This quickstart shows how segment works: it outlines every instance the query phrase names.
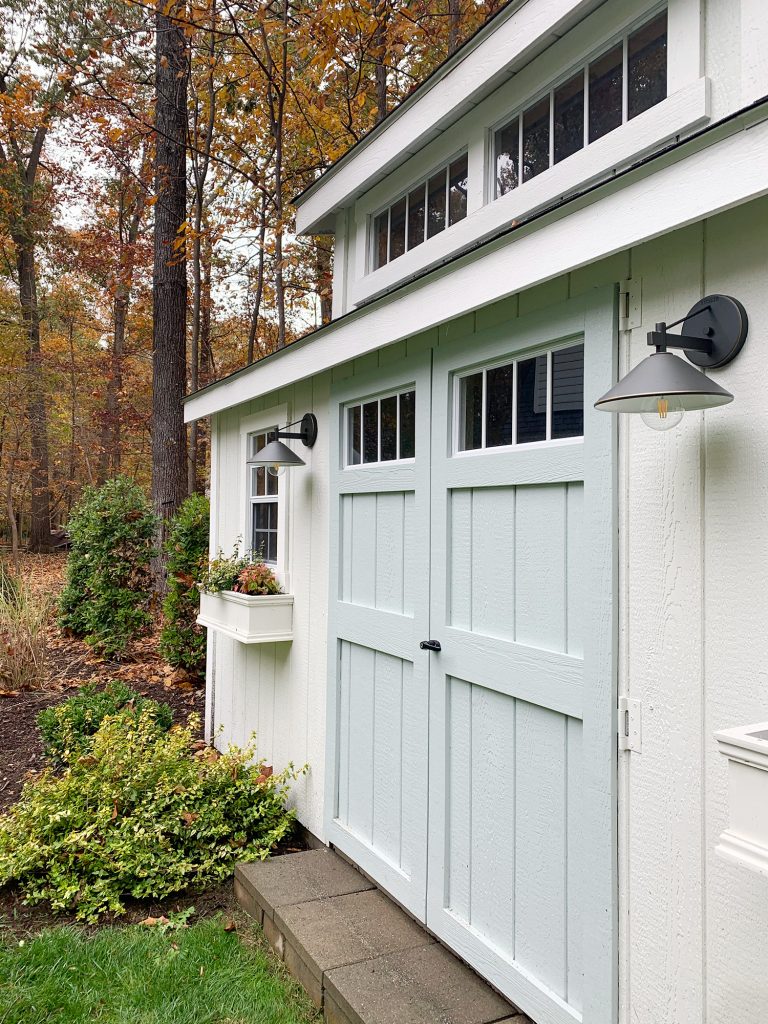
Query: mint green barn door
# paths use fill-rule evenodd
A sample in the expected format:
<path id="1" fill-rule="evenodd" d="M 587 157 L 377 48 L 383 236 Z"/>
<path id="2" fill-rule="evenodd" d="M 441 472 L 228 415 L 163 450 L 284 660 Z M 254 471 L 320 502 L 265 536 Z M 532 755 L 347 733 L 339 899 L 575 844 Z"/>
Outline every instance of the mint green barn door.
<path id="1" fill-rule="evenodd" d="M 539 1024 L 614 1024 L 617 1018 L 615 583 L 615 420 L 591 406 L 615 379 L 616 307 L 614 290 L 603 290 L 395 363 L 362 377 L 356 375 L 334 387 L 332 427 L 327 837 L 432 931 Z M 440 643 L 439 652 L 419 649 L 426 638 Z"/>
<path id="2" fill-rule="evenodd" d="M 432 452 L 431 633 L 443 650 L 430 656 L 430 791 L 427 925 L 539 1024 L 614 1024 L 616 1017 L 616 811 L 614 623 L 614 421 L 591 405 L 614 378 L 615 316 L 613 292 L 573 301 L 436 352 L 433 374 Z"/>
<path id="3" fill-rule="evenodd" d="M 329 839 L 420 920 L 425 918 L 426 903 L 429 662 L 418 646 L 429 630 L 429 539 L 430 351 L 415 358 L 398 360 L 390 369 L 351 378 L 333 389 L 331 492 L 330 602 L 327 806 Z"/>

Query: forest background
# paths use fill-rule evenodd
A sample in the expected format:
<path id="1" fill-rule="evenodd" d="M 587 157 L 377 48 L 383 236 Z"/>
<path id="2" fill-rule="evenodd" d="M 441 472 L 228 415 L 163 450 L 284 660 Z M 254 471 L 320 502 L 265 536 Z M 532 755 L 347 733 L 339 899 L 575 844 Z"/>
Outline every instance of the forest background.
<path id="1" fill-rule="evenodd" d="M 182 396 L 286 345 L 331 318 L 333 238 L 296 238 L 291 200 L 380 120 L 503 3 L 477 0 L 268 0 L 168 0 L 159 7 L 136 0 L 0 0 L 0 544 L 45 551 L 85 486 L 125 473 L 146 488 L 163 518 L 172 514 L 187 494 L 206 487 L 208 451 L 204 424 L 184 430 Z"/>

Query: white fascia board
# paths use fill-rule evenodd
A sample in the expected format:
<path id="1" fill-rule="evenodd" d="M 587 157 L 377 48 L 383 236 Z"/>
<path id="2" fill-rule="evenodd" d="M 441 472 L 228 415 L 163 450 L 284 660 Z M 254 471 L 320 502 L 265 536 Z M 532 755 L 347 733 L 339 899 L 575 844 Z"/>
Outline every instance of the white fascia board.
<path id="1" fill-rule="evenodd" d="M 675 152 L 664 157 L 665 165 L 650 164 L 609 186 L 610 193 L 595 192 L 449 265 L 423 279 L 349 315 L 312 338 L 285 349 L 279 357 L 271 358 L 190 398 L 185 405 L 185 420 L 189 422 L 247 401 L 419 333 L 551 279 L 733 207 L 768 194 L 768 121 L 745 127 L 718 141 L 698 140 L 699 149 L 687 157 Z"/>
<path id="2" fill-rule="evenodd" d="M 407 101 L 367 138 L 362 140 L 349 155 L 327 171 L 297 202 L 296 234 L 311 234 L 334 230 L 336 211 L 350 203 L 483 99 L 519 67 L 525 64 L 597 6 L 600 0 L 528 0 L 499 15 L 484 36 L 480 29 L 477 46 L 470 48 L 457 63 L 425 84 L 413 100 Z"/>

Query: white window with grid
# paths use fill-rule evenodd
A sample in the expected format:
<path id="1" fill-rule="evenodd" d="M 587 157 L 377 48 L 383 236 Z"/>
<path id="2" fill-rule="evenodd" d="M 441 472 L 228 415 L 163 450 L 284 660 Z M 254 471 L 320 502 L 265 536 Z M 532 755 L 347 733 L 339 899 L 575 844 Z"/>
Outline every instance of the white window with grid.
<path id="1" fill-rule="evenodd" d="M 274 408 L 242 420 L 240 427 L 240 449 L 244 488 L 239 545 L 240 551 L 255 560 L 262 560 L 273 568 L 283 586 L 287 586 L 287 542 L 286 517 L 289 474 L 284 472 L 277 477 L 264 466 L 252 466 L 251 462 L 269 441 L 274 432 L 288 421 L 287 409 Z"/>
<path id="2" fill-rule="evenodd" d="M 264 466 L 249 465 L 249 501 L 250 507 L 248 543 L 248 551 L 255 560 L 261 560 L 275 567 L 278 563 L 279 543 L 280 511 L 279 491 L 282 480 L 272 470 Z M 269 429 L 249 435 L 249 459 L 253 459 L 269 441 L 271 432 L 277 430 L 276 425 Z"/>

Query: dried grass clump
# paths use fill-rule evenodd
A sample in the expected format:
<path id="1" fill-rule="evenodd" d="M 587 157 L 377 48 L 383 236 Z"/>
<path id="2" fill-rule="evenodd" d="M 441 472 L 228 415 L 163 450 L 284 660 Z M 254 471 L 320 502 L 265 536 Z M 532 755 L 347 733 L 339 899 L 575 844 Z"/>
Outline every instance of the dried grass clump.
<path id="1" fill-rule="evenodd" d="M 9 690 L 40 689 L 45 684 L 46 631 L 53 611 L 54 601 L 52 596 L 35 590 L 25 578 L 13 575 L 0 565 L 0 688 Z"/>

